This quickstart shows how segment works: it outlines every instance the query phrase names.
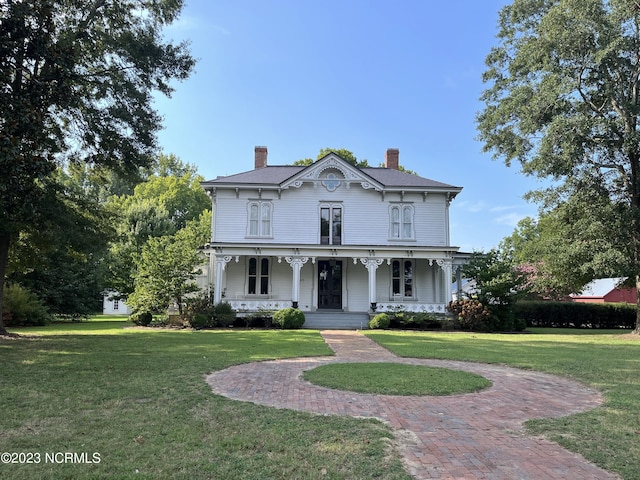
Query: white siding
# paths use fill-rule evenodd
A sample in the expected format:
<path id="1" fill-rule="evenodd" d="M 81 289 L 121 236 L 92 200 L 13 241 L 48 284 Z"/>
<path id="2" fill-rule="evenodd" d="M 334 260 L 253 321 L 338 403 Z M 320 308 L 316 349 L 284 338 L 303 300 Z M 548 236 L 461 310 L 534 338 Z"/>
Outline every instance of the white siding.
<path id="1" fill-rule="evenodd" d="M 447 212 L 445 194 L 432 193 L 424 197 L 420 194 L 406 194 L 403 201 L 412 204 L 415 210 L 414 219 L 415 240 L 392 241 L 389 237 L 389 203 L 401 201 L 400 194 L 390 193 L 385 195 L 384 202 L 380 192 L 363 188 L 357 183 L 347 189 L 344 185 L 332 193 L 321 186 L 316 188 L 308 183 L 299 188 L 291 188 L 281 192 L 281 197 L 271 192 L 263 192 L 261 200 L 273 203 L 272 237 L 254 238 L 247 236 L 248 213 L 248 201 L 258 199 L 258 191 L 240 191 L 237 198 L 235 191 L 218 190 L 213 227 L 213 241 L 224 243 L 281 243 L 320 244 L 320 230 L 319 211 L 322 204 L 341 204 L 343 208 L 342 243 L 346 245 L 383 245 L 412 244 L 436 246 L 445 246 L 447 242 L 446 216 Z"/>

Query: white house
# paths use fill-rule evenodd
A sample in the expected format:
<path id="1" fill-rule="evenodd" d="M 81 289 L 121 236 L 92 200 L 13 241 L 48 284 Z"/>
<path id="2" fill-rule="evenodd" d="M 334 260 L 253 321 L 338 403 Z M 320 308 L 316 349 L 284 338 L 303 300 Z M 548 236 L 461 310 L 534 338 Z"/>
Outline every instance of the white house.
<path id="1" fill-rule="evenodd" d="M 117 292 L 108 291 L 103 293 L 103 314 L 117 315 L 119 314 L 124 315 L 128 315 L 132 313 L 131 309 L 127 305 L 124 301 L 118 298 Z"/>
<path id="2" fill-rule="evenodd" d="M 236 311 L 247 312 L 295 306 L 305 312 L 351 312 L 368 313 L 391 310 L 419 311 L 443 313 L 452 296 L 452 270 L 464 260 L 457 257 L 458 247 L 450 245 L 449 224 L 449 205 L 462 188 L 399 171 L 399 150 L 387 149 L 384 168 L 358 168 L 332 152 L 308 166 L 267 165 L 267 147 L 256 147 L 254 170 L 206 181 L 201 184 L 212 200 L 212 241 L 204 248 L 210 259 L 215 302 L 228 301 Z"/>

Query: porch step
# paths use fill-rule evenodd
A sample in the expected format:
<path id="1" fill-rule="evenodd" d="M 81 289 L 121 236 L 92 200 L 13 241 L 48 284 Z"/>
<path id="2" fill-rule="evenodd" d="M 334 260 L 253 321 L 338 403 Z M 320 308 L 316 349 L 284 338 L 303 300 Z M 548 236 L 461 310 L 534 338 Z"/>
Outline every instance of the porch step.
<path id="1" fill-rule="evenodd" d="M 359 330 L 368 328 L 369 315 L 365 312 L 343 312 L 339 311 L 329 312 L 323 312 L 317 311 L 315 312 L 304 312 L 305 316 L 305 322 L 302 328 L 309 329 L 328 329 Z"/>

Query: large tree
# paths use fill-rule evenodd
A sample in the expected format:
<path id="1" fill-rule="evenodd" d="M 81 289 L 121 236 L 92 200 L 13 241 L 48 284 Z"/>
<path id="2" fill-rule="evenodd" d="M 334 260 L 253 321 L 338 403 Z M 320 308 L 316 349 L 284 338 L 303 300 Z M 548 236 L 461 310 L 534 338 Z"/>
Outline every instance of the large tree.
<path id="1" fill-rule="evenodd" d="M 162 37 L 162 28 L 176 19 L 182 8 L 182 0 L 6 0 L 0 3 L 0 150 L 0 310 L 10 242 L 28 225 L 32 224 L 47 201 L 45 193 L 53 181 L 51 174 L 58 166 L 67 163 L 84 163 L 121 172 L 125 175 L 149 164 L 156 149 L 156 133 L 161 126 L 160 116 L 152 109 L 152 95 L 155 90 L 168 95 L 172 92 L 171 80 L 186 78 L 195 64 L 186 44 L 173 44 Z M 6 332 L 0 321 L 0 333 Z"/>
<path id="2" fill-rule="evenodd" d="M 640 2 L 632 0 L 515 0 L 502 9 L 499 16 L 498 44 L 488 55 L 484 80 L 488 85 L 482 96 L 485 106 L 477 118 L 480 138 L 485 148 L 506 163 L 519 162 L 524 173 L 552 179 L 557 187 L 549 189 L 539 197 L 558 206 L 568 201 L 578 212 L 589 212 L 587 201 L 591 194 L 600 197 L 600 204 L 611 204 L 611 208 L 601 209 L 608 215 L 618 215 L 610 222 L 617 230 L 603 229 L 600 238 L 586 240 L 611 245 L 616 237 L 629 240 L 620 253 L 628 254 L 619 274 L 632 276 L 640 288 L 640 132 L 638 123 L 640 112 Z M 635 332 L 640 334 L 640 320 Z M 640 296 L 637 315 L 640 319 Z M 579 195 L 586 190 L 590 195 Z"/>
<path id="3" fill-rule="evenodd" d="M 164 311 L 175 301 L 181 314 L 185 297 L 191 293 L 197 292 L 199 288 L 195 281 L 195 277 L 199 272 L 196 268 L 206 262 L 206 258 L 200 248 L 210 239 L 211 225 L 211 211 L 204 211 L 198 218 L 187 222 L 186 226 L 172 235 L 150 238 L 145 244 L 140 255 L 136 259 L 138 270 L 135 280 L 135 290 L 128 298 L 127 303 L 136 311 L 157 313 Z"/>
<path id="4" fill-rule="evenodd" d="M 106 207 L 116 219 L 116 239 L 112 244 L 107 262 L 110 273 L 107 284 L 124 298 L 133 292 L 135 279 L 138 275 L 138 262 L 144 246 L 150 239 L 172 235 L 186 226 L 188 222 L 199 218 L 203 211 L 211 208 L 211 201 L 200 185 L 203 178 L 195 173 L 191 167 L 165 169 L 166 165 L 158 164 L 158 175 L 154 175 L 136 186 L 132 194 L 112 197 Z M 174 173 L 184 172 L 179 178 L 171 174 Z M 170 157 L 160 157 L 166 159 Z"/>

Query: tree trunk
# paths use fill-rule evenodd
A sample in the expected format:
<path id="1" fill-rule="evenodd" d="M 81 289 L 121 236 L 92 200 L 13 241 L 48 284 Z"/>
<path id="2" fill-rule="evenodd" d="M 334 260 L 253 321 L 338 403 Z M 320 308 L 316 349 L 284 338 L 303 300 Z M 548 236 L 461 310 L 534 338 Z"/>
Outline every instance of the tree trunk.
<path id="1" fill-rule="evenodd" d="M 636 334 L 640 335 L 640 276 L 636 276 L 636 323 L 635 328 L 633 331 L 634 334 Z"/>
<path id="2" fill-rule="evenodd" d="M 8 258 L 10 241 L 10 234 L 5 232 L 6 233 L 0 233 L 0 335 L 5 335 L 8 333 L 4 325 L 2 312 L 3 312 L 5 276 L 8 262 Z"/>

